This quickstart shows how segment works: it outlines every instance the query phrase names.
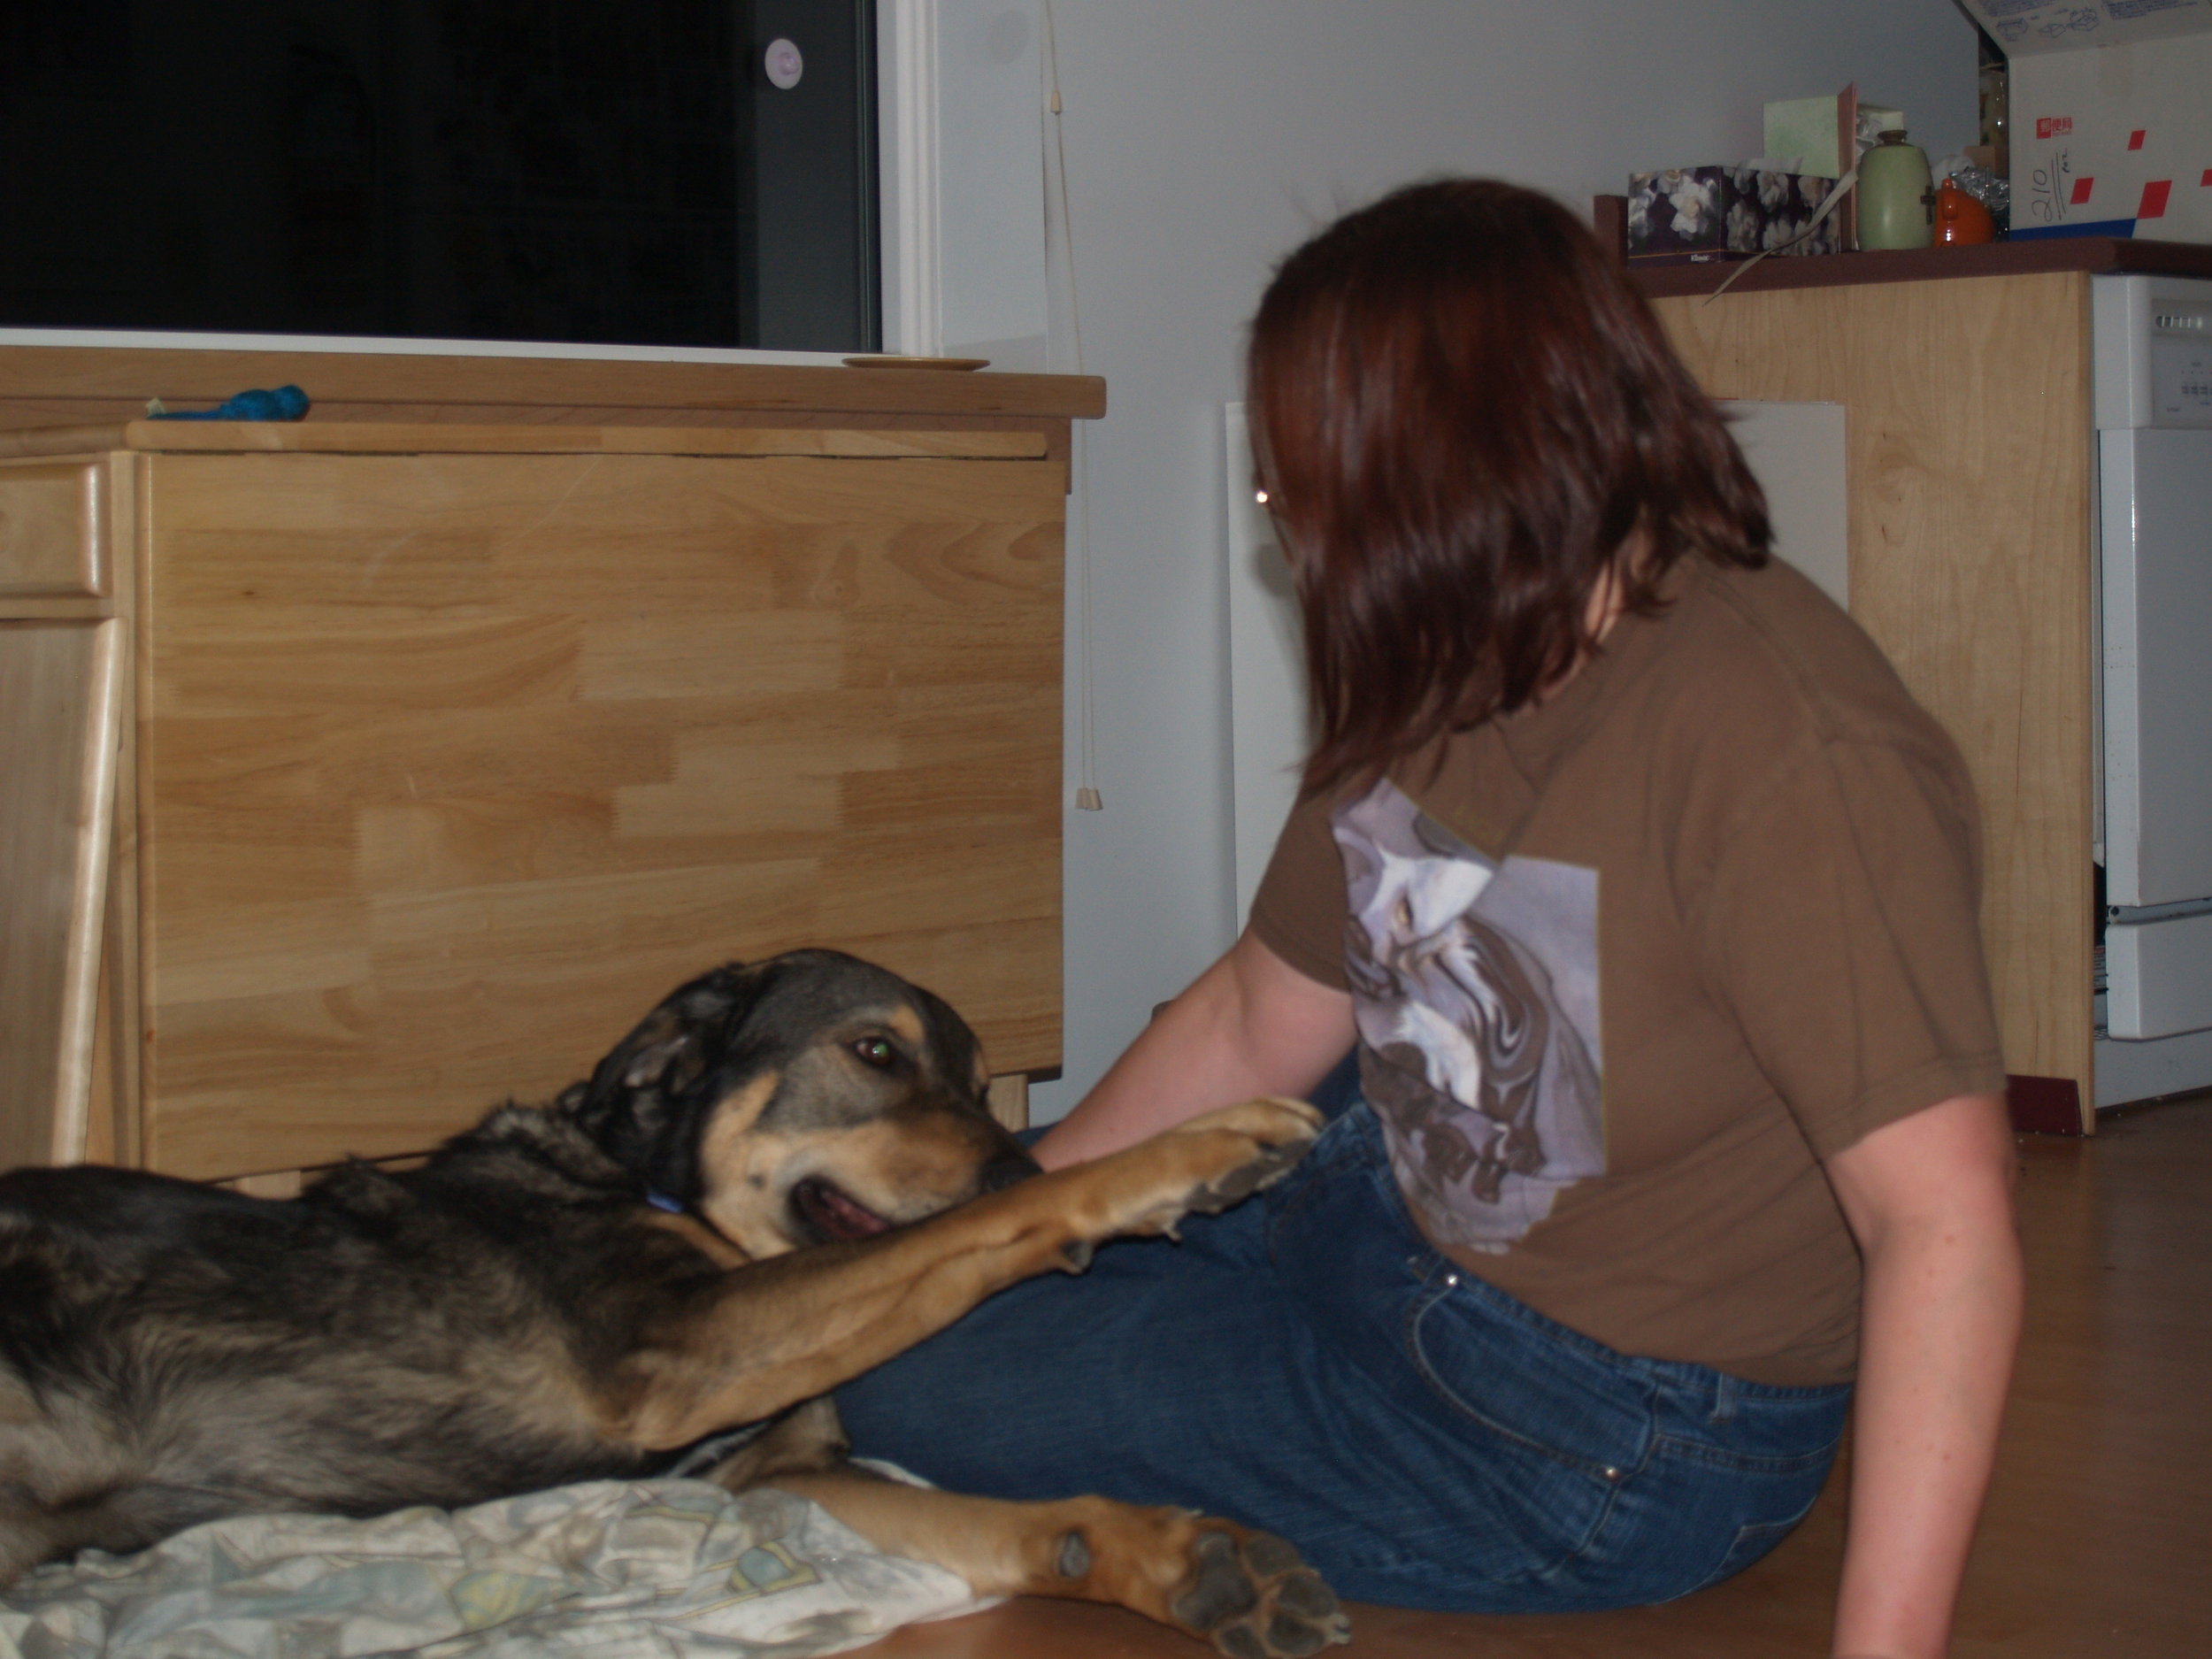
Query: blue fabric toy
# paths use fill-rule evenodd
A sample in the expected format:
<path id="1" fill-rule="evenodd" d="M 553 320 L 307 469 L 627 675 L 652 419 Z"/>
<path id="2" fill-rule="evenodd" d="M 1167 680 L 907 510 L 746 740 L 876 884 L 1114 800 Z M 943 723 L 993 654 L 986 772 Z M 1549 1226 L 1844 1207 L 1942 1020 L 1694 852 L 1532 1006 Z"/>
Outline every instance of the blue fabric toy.
<path id="1" fill-rule="evenodd" d="M 299 386 L 288 384 L 273 389 L 250 389 L 236 395 L 212 410 L 195 411 L 150 411 L 149 419 L 176 420 L 238 420 L 294 421 L 301 419 L 311 406 L 309 396 Z"/>

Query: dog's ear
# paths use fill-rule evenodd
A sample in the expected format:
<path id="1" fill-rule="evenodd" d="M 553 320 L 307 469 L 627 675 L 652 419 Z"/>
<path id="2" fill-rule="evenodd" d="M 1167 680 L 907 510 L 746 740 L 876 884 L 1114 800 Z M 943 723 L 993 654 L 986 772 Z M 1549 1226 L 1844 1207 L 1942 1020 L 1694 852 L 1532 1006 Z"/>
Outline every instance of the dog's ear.
<path id="1" fill-rule="evenodd" d="M 948 1079 L 955 1087 L 964 1087 L 979 1104 L 987 1098 L 991 1076 L 982 1044 L 970 1025 L 949 1003 L 921 987 L 914 987 L 914 992 L 933 1030 L 934 1048 L 946 1058 Z"/>
<path id="2" fill-rule="evenodd" d="M 699 1025 L 659 1018 L 635 1033 L 621 1052 L 618 1084 L 626 1089 L 663 1088 L 680 1089 L 688 1082 L 695 1080 L 701 1066 L 702 1036 Z"/>
<path id="3" fill-rule="evenodd" d="M 723 1061 L 731 1037 L 758 995 L 764 975 L 760 968 L 732 963 L 689 982 L 672 994 L 601 1061 L 588 1081 L 565 1092 L 558 1102 L 602 1148 L 626 1167 L 652 1180 L 672 1138 L 681 1139 L 687 1117 L 695 1110 L 697 1086 Z"/>

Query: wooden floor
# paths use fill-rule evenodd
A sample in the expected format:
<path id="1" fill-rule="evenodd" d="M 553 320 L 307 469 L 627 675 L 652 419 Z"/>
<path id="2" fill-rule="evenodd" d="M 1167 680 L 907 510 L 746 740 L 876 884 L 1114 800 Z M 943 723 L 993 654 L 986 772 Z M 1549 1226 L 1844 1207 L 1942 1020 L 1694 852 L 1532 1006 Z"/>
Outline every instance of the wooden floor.
<path id="1" fill-rule="evenodd" d="M 2023 1225 L 2032 1281 L 2027 1329 L 1995 1481 L 1958 1619 L 1954 1659 L 2178 1659 L 2212 1652 L 2212 1095 L 2106 1117 L 2093 1141 L 2023 1136 Z M 1352 1659 L 1460 1654 L 1497 1659 L 1709 1659 L 1716 1655 L 1822 1656 L 1843 1533 L 1841 1471 L 1804 1526 L 1765 1561 L 1732 1581 L 1676 1604 L 1615 1614 L 1486 1619 L 1363 1607 L 1354 1609 Z M 1121 1610 L 1024 1600 L 967 1617 L 903 1631 L 860 1652 L 873 1659 L 1187 1659 L 1206 1650 Z"/>

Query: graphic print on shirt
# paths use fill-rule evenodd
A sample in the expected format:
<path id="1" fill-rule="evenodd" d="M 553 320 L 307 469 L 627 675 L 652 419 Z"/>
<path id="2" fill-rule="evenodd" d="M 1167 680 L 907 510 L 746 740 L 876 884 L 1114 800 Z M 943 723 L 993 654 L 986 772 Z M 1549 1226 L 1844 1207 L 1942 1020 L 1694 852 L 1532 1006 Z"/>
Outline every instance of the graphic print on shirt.
<path id="1" fill-rule="evenodd" d="M 1511 855 L 1499 864 L 1452 834 L 1386 780 L 1333 814 L 1333 831 L 1345 864 L 1349 906 L 1346 959 L 1360 1036 L 1363 1091 L 1381 1118 L 1400 1187 L 1442 1243 L 1502 1253 L 1549 1213 L 1559 1191 L 1606 1169 L 1598 998 L 1597 872 L 1578 866 Z"/>

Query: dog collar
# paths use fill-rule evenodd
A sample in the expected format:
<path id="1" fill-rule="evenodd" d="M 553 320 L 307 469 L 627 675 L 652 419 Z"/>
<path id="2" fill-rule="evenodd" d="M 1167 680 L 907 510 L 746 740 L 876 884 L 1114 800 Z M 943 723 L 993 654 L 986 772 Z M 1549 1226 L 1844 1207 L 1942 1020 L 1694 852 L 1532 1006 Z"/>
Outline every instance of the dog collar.
<path id="1" fill-rule="evenodd" d="M 685 1205 L 665 1194 L 649 1187 L 646 1192 L 647 1202 L 655 1208 L 672 1213 L 681 1213 L 685 1209 Z"/>

